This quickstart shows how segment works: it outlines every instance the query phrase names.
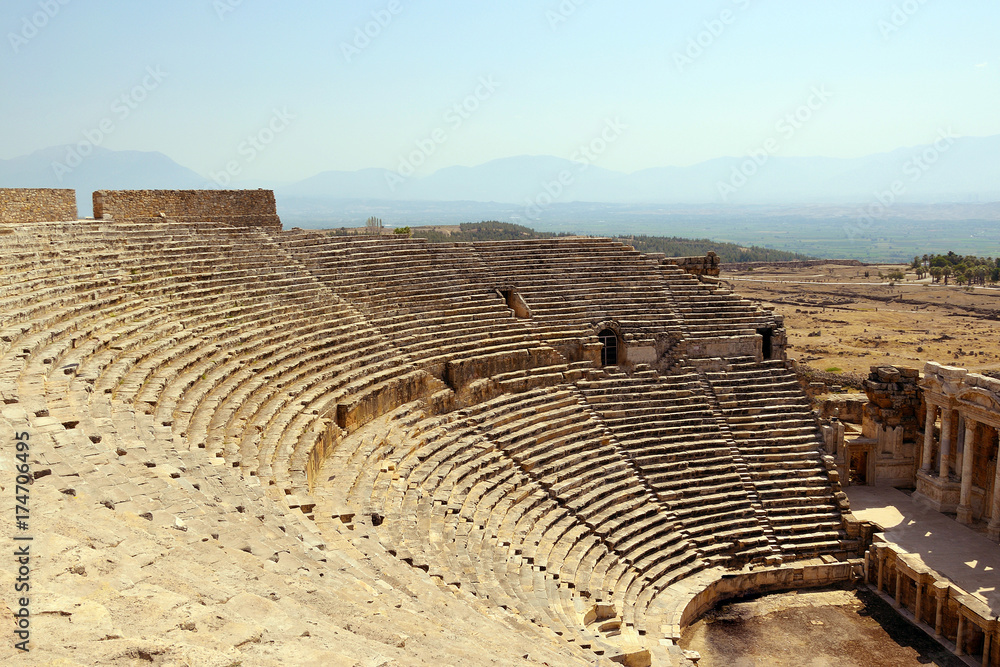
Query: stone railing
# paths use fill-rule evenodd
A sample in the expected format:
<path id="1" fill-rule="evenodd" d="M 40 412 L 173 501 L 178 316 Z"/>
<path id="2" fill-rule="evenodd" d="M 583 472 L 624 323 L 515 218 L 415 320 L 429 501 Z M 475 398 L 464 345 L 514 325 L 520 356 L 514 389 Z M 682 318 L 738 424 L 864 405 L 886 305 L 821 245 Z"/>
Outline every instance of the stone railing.
<path id="1" fill-rule="evenodd" d="M 985 602 L 961 589 L 925 565 L 918 556 L 906 553 L 894 545 L 882 542 L 871 544 L 865 555 L 865 580 L 890 602 L 897 611 L 959 656 L 967 655 L 980 662 L 985 667 L 997 667 L 1000 663 L 998 621 Z"/>

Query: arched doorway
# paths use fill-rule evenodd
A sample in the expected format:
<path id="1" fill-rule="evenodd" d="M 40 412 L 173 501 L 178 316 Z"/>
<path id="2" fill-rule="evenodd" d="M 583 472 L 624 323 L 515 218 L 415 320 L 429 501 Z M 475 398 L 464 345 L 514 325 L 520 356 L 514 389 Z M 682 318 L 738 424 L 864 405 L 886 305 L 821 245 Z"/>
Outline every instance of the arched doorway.
<path id="1" fill-rule="evenodd" d="M 601 362 L 602 366 L 618 365 L 618 338 L 616 332 L 611 329 L 605 329 L 598 333 L 599 340 L 602 344 L 601 357 Z"/>

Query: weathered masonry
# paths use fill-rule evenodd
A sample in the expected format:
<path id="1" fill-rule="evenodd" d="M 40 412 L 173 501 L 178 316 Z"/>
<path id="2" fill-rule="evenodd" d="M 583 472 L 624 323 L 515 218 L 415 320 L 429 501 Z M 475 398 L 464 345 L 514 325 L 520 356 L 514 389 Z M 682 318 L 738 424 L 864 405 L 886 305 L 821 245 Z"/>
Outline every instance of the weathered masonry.
<path id="1" fill-rule="evenodd" d="M 412 237 L 336 237 L 317 231 L 281 231 L 270 192 L 95 192 L 95 220 L 5 225 L 0 241 L 7 308 L 0 310 L 0 418 L 16 418 L 38 436 L 34 449 L 48 489 L 114 526 L 137 524 L 191 554 L 234 555 L 250 574 L 308 572 L 310 589 L 345 608 L 403 613 L 394 601 L 431 619 L 447 606 L 478 637 L 519 648 L 506 663 L 531 652 L 536 664 L 690 666 L 675 639 L 708 604 L 733 595 L 845 582 L 861 570 L 862 537 L 851 524 L 835 464 L 822 450 L 819 424 L 786 359 L 782 318 L 718 283 L 711 258 L 672 260 L 603 238 L 578 238 L 443 244 Z M 283 623 L 261 625 L 268 641 L 226 645 L 253 663 L 263 645 L 307 643 L 327 628 L 319 621 L 309 631 Z M 405 653 L 439 640 L 418 632 L 377 650 L 406 665 Z M 256 602 L 275 612 L 312 614 L 310 594 Z M 100 602 L 114 618 L 128 617 L 126 595 L 108 595 Z M 73 638 L 92 653 L 107 644 Z M 358 655 L 339 634 L 334 648 Z M 464 665 L 463 657 L 451 652 L 441 662 Z M 188 621 L 167 610 L 171 628 Z"/>
<path id="2" fill-rule="evenodd" d="M 867 583 L 889 598 L 896 610 L 960 656 L 968 655 L 985 667 L 993 667 L 1000 659 L 1000 635 L 996 616 L 985 602 L 961 589 L 925 565 L 919 556 L 907 553 L 892 543 L 877 542 L 871 545 L 865 556 L 865 578 Z"/>
<path id="3" fill-rule="evenodd" d="M 998 434 L 1000 427 L 1000 380 L 969 372 L 963 369 L 928 362 L 921 383 L 926 409 L 920 470 L 916 472 L 916 489 L 915 498 L 939 511 L 956 512 L 958 521 L 967 524 L 979 519 L 989 519 L 988 534 L 991 539 L 1000 541 L 1000 468 L 997 464 Z M 934 427 L 940 419 L 940 427 Z"/>
<path id="4" fill-rule="evenodd" d="M 94 191 L 93 196 L 94 218 L 119 222 L 141 223 L 184 222 L 215 222 L 233 226 L 259 227 L 280 229 L 280 220 L 277 214 L 273 191 L 261 190 L 164 190 Z"/>
<path id="5" fill-rule="evenodd" d="M 78 217 L 75 191 L 70 189 L 16 189 L 0 188 L 0 223 L 22 223 L 72 221 Z"/>

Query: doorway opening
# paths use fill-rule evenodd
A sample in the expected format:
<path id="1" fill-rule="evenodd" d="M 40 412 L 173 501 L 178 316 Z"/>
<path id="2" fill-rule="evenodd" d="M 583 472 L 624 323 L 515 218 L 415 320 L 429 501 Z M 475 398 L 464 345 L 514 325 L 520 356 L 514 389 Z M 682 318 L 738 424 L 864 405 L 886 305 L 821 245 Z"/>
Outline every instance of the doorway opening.
<path id="1" fill-rule="evenodd" d="M 598 338 L 602 344 L 601 357 L 601 362 L 602 366 L 610 366 L 618 364 L 618 338 L 616 333 L 611 329 L 605 329 L 598 333 Z"/>

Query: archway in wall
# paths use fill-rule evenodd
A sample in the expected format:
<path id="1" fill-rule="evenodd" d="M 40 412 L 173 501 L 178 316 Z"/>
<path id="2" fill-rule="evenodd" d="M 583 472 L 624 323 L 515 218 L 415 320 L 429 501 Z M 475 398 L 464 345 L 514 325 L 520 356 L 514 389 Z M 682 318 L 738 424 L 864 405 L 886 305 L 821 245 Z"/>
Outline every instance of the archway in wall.
<path id="1" fill-rule="evenodd" d="M 618 351 L 619 343 L 617 333 L 611 329 L 605 329 L 598 333 L 598 338 L 602 344 L 601 357 L 601 362 L 602 366 L 612 366 L 618 364 Z"/>

